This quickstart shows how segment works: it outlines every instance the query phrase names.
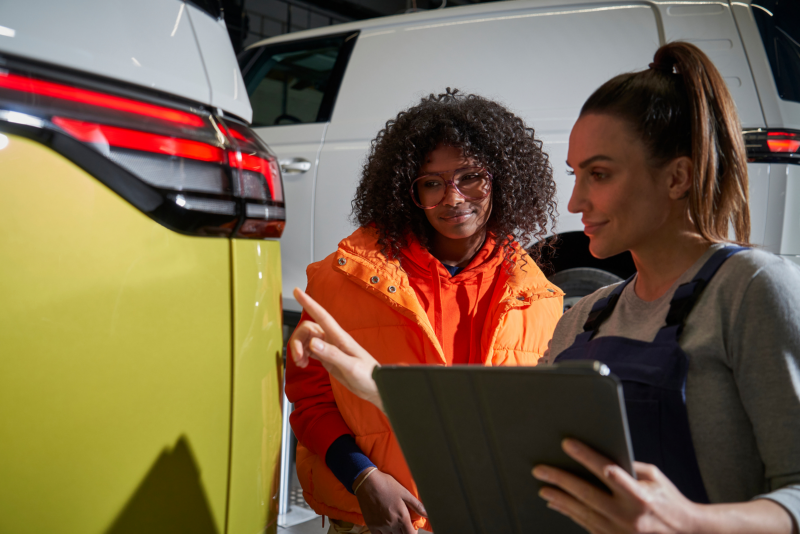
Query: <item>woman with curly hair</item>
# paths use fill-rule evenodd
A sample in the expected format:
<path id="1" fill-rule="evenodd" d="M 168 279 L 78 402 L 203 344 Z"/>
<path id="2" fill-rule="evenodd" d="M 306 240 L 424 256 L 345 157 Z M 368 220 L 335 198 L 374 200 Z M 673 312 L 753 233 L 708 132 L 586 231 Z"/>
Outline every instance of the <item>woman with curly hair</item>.
<path id="1" fill-rule="evenodd" d="M 555 214 L 555 186 L 549 161 L 532 129 L 500 104 L 474 95 L 464 95 L 448 89 L 447 94 L 431 95 L 387 123 L 372 144 L 353 203 L 353 218 L 361 227 L 341 242 L 337 251 L 308 268 L 308 294 L 321 303 L 355 340 L 386 364 L 420 364 L 535 365 L 544 352 L 563 309 L 563 292 L 549 283 L 525 249 L 545 237 Z M 389 424 L 379 409 L 351 393 L 316 360 L 300 369 L 291 355 L 287 358 L 286 396 L 296 405 L 290 421 L 298 440 L 297 471 L 307 501 L 319 514 L 331 517 L 331 532 L 407 533 L 430 527 L 410 473 Z"/>

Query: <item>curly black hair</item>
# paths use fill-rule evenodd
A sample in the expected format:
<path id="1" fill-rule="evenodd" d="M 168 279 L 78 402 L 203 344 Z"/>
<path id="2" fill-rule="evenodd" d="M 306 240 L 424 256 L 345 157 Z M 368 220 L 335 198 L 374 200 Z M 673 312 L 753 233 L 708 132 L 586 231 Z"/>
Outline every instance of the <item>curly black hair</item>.
<path id="1" fill-rule="evenodd" d="M 541 250 L 533 245 L 542 241 L 556 217 L 556 188 L 549 160 L 533 130 L 501 104 L 474 94 L 465 95 L 447 87 L 447 92 L 439 95 L 431 94 L 416 105 L 399 113 L 396 118 L 389 120 L 372 142 L 352 206 L 352 220 L 360 226 L 374 225 L 377 229 L 382 253 L 390 258 L 399 258 L 399 252 L 408 245 L 406 235 L 410 230 L 426 248 L 434 231 L 422 210 L 415 205 L 409 193 L 410 184 L 416 177 L 428 154 L 441 144 L 460 148 L 465 156 L 473 158 L 492 174 L 492 210 L 486 229 L 497 237 L 505 258 L 510 260 L 514 252 L 510 236 L 528 251 L 534 261 L 540 261 Z"/>

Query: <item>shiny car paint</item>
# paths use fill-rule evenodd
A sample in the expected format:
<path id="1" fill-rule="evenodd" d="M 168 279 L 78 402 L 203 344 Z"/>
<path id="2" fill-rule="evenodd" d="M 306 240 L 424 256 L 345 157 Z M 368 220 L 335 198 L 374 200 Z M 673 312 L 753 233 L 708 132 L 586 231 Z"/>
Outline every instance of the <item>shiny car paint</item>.
<path id="1" fill-rule="evenodd" d="M 150 220 L 71 162 L 34 141 L 8 135 L 8 145 L 0 151 L 0 218 L 0 248 L 6 252 L 0 266 L 0 336 L 3 356 L 0 360 L 0 404 L 4 418 L 0 430 L 0 532 L 124 532 L 133 528 L 164 529 L 152 515 L 161 512 L 163 524 L 175 523 L 187 512 L 198 530 L 223 532 L 225 523 L 229 449 L 230 397 L 231 308 L 229 240 L 186 237 L 166 229 Z"/>
<path id="2" fill-rule="evenodd" d="M 0 532 L 275 532 L 277 517 L 277 463 L 280 447 L 282 378 L 281 374 L 280 251 L 276 241 L 235 240 L 184 236 L 167 229 L 145 216 L 70 161 L 31 139 L 0 133 L 0 214 L 0 248 L 8 253 L 0 264 L 0 404 L 4 418 L 0 430 Z"/>
<path id="3" fill-rule="evenodd" d="M 0 248 L 4 251 L 0 277 L 0 532 L 151 533 L 275 532 L 277 527 L 277 461 L 280 451 L 282 376 L 281 369 L 280 251 L 277 241 L 188 236 L 167 228 L 105 185 L 109 163 L 93 165 L 49 144 L 47 131 L 38 135 L 0 120 Z M 99 80 L 134 96 L 142 88 L 164 101 L 213 110 L 216 114 L 250 120 L 251 110 L 223 22 L 180 0 L 145 0 L 138 2 L 80 0 L 69 3 L 35 0 L 0 3 L 0 72 L 26 62 L 58 70 L 78 85 Z"/>

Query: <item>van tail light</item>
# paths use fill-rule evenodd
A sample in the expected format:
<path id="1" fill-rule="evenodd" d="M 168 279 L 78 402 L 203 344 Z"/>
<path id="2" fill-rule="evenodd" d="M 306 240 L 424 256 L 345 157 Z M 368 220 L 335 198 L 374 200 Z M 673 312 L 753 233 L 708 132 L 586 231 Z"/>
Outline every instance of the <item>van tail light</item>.
<path id="1" fill-rule="evenodd" d="M 784 129 L 757 129 L 744 131 L 745 144 L 749 161 L 753 161 L 800 164 L 800 131 Z"/>
<path id="2" fill-rule="evenodd" d="M 114 86 L 101 82 L 66 82 L 49 72 L 33 76 L 13 67 L 15 61 L 9 60 L 10 71 L 0 70 L 0 128 L 31 137 L 46 143 L 77 163 L 153 219 L 174 230 L 187 234 L 250 238 L 276 238 L 281 236 L 286 221 L 282 179 L 276 157 L 245 124 L 235 118 L 212 112 L 198 105 L 128 87 Z M 105 166 L 87 163 L 86 153 L 105 160 Z M 115 168 L 114 172 L 99 172 L 100 168 L 108 170 L 108 162 Z"/>
<path id="3" fill-rule="evenodd" d="M 258 235 L 278 233 L 282 232 L 285 219 L 284 199 L 279 164 L 275 157 L 259 151 L 259 141 L 255 133 L 239 124 L 223 119 L 222 121 L 230 137 L 239 150 L 228 154 L 232 166 L 239 171 L 239 181 L 238 188 L 245 203 L 246 220 L 237 231 L 241 237 L 254 237 Z M 276 202 L 271 205 L 263 202 L 268 196 Z M 267 187 L 262 187 L 265 182 Z"/>

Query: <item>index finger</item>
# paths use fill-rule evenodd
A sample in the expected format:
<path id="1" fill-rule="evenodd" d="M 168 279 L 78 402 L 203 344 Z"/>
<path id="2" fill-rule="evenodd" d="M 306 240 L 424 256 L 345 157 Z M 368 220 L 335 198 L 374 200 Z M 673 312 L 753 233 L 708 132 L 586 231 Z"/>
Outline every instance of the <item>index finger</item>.
<path id="1" fill-rule="evenodd" d="M 297 327 L 292 334 L 287 345 L 291 350 L 292 358 L 299 367 L 304 368 L 307 364 L 310 351 L 305 348 L 312 338 L 316 338 L 325 339 L 324 331 L 321 326 L 312 321 L 304 320 Z"/>
<path id="2" fill-rule="evenodd" d="M 307 294 L 299 288 L 295 288 L 293 292 L 296 299 L 314 320 L 318 324 L 319 324 L 327 335 L 333 338 L 337 338 L 341 341 L 348 341 L 350 337 L 338 324 L 334 318 L 319 304 Z"/>

